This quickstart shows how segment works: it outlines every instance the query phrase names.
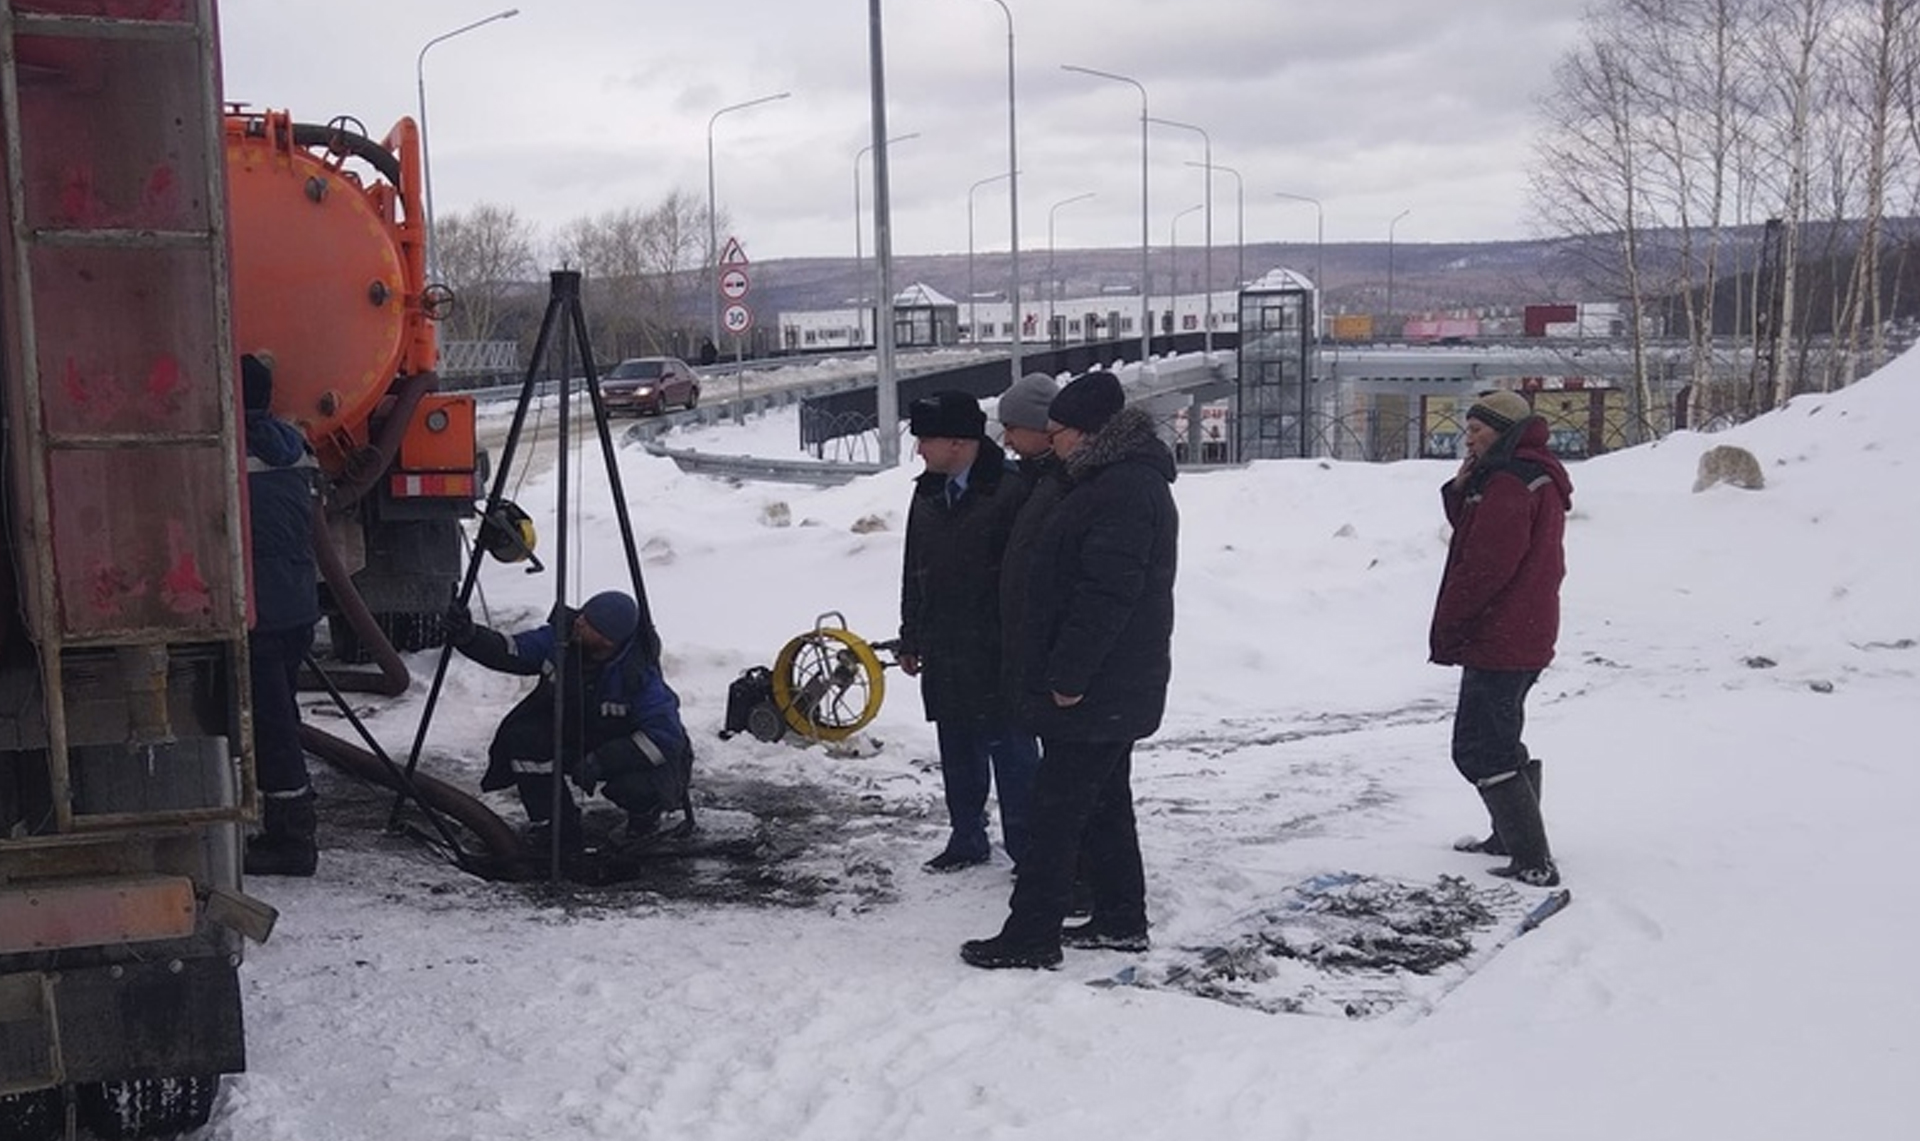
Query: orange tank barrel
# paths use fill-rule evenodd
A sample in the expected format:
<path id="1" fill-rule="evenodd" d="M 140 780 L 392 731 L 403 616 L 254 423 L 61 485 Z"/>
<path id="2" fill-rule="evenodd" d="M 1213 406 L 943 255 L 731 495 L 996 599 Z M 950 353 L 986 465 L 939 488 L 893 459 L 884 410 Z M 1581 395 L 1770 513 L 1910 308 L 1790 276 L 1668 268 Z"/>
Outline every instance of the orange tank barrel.
<path id="1" fill-rule="evenodd" d="M 233 326 L 240 351 L 271 350 L 275 360 L 275 412 L 303 426 L 325 469 L 338 475 L 366 444 L 377 404 L 389 394 L 395 377 L 433 368 L 434 337 L 422 307 L 424 273 L 419 247 L 405 212 L 412 189 L 395 187 L 362 164 L 298 142 L 299 130 L 284 112 L 228 116 L 225 129 L 233 254 Z M 398 169 L 408 170 L 417 136 L 405 121 L 381 146 L 403 148 Z"/>

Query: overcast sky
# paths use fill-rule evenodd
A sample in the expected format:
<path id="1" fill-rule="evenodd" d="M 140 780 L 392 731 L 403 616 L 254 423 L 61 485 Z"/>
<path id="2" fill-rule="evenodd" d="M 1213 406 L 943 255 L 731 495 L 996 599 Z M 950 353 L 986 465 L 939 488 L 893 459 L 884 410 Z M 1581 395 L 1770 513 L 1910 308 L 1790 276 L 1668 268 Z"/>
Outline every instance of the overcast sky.
<path id="1" fill-rule="evenodd" d="M 1282 191 L 1321 199 L 1327 241 L 1385 241 L 1391 218 L 1408 210 L 1393 232 L 1400 243 L 1518 238 L 1533 234 L 1525 187 L 1537 106 L 1555 61 L 1573 45 L 1584 0 L 1113 0 L 1009 0 L 1016 36 L 1023 250 L 1045 249 L 1050 212 L 1059 248 L 1138 245 L 1141 236 L 1139 94 L 1131 85 L 1063 71 L 1066 63 L 1127 75 L 1146 86 L 1151 116 L 1199 125 L 1211 134 L 1213 162 L 1242 174 L 1247 241 L 1311 241 L 1315 208 L 1275 197 Z M 610 0 L 518 0 L 519 14 L 436 44 L 424 57 L 435 212 L 441 216 L 485 201 L 512 206 L 549 233 L 571 219 L 627 206 L 650 208 L 675 188 L 706 200 L 708 119 L 724 106 L 786 91 L 790 98 L 720 116 L 713 129 L 717 197 L 751 259 L 853 254 L 855 156 L 872 141 L 868 5 L 860 0 L 712 0 L 697 4 Z M 970 187 L 1007 171 L 1007 20 L 994 0 L 891 0 L 884 9 L 888 135 L 919 134 L 891 148 L 895 253 L 966 252 Z M 226 98 L 289 110 L 305 122 L 352 114 L 376 136 L 418 107 L 416 60 L 428 40 L 512 5 L 474 0 L 222 0 L 221 12 Z M 1204 201 L 1201 135 L 1157 124 L 1150 130 L 1149 240 L 1166 244 L 1177 212 Z M 1008 248 L 1005 181 L 972 192 L 975 250 Z M 1215 172 L 1214 241 L 1236 240 L 1235 179 Z M 1180 219 L 1179 244 L 1202 241 L 1204 213 Z M 871 156 L 862 162 L 861 209 L 872 205 Z M 1052 211 L 1053 204 L 1085 192 L 1096 197 Z M 860 241 L 871 252 L 870 214 Z"/>

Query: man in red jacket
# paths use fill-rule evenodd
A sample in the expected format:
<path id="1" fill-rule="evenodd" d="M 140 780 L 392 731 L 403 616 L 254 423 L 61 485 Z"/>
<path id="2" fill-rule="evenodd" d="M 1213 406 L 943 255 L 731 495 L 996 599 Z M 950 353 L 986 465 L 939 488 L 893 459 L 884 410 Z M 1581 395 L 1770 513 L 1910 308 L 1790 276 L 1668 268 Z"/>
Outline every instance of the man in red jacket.
<path id="1" fill-rule="evenodd" d="M 1537 887 L 1560 882 L 1539 808 L 1539 767 L 1522 742 L 1525 697 L 1553 656 L 1559 621 L 1559 588 L 1565 572 L 1563 533 L 1573 487 L 1563 465 L 1547 449 L 1548 427 L 1519 393 L 1496 391 L 1481 395 L 1469 411 L 1464 432 L 1468 454 L 1457 474 L 1442 487 L 1443 508 L 1454 529 L 1430 631 L 1431 661 L 1463 667 L 1452 741 L 1452 759 L 1462 775 L 1475 784 L 1492 818 L 1493 835 L 1462 847 L 1510 857 L 1510 863 L 1492 872 Z"/>

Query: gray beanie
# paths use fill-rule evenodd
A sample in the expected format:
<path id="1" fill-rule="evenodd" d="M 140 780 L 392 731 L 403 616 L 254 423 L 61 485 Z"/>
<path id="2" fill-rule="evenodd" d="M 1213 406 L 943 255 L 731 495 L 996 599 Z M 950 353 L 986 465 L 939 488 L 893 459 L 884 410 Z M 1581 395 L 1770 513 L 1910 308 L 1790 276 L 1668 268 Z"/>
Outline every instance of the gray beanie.
<path id="1" fill-rule="evenodd" d="M 1057 383 L 1050 375 L 1034 372 L 1025 375 L 1011 385 L 999 398 L 997 419 L 1005 427 L 1045 430 L 1048 419 L 1048 408 L 1060 389 Z"/>

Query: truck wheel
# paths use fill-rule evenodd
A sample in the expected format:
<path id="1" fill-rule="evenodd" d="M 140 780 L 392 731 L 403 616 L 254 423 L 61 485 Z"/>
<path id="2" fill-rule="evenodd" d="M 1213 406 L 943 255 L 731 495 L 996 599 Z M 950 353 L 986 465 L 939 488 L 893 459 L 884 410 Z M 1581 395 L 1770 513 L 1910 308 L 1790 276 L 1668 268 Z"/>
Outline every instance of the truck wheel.
<path id="1" fill-rule="evenodd" d="M 443 616 L 438 613 L 399 612 L 379 615 L 378 622 L 396 651 L 407 653 L 438 647 L 444 641 Z"/>
<path id="2" fill-rule="evenodd" d="M 59 1086 L 25 1093 L 0 1097 L 0 1137 L 19 1138 L 23 1141 L 54 1141 L 65 1133 L 64 1097 Z"/>
<path id="3" fill-rule="evenodd" d="M 198 1128 L 209 1122 L 219 1086 L 218 1074 L 203 1074 L 150 1079 L 132 1079 L 83 1084 L 76 1088 L 76 1111 L 81 1125 L 109 1141 L 183 1132 Z"/>

